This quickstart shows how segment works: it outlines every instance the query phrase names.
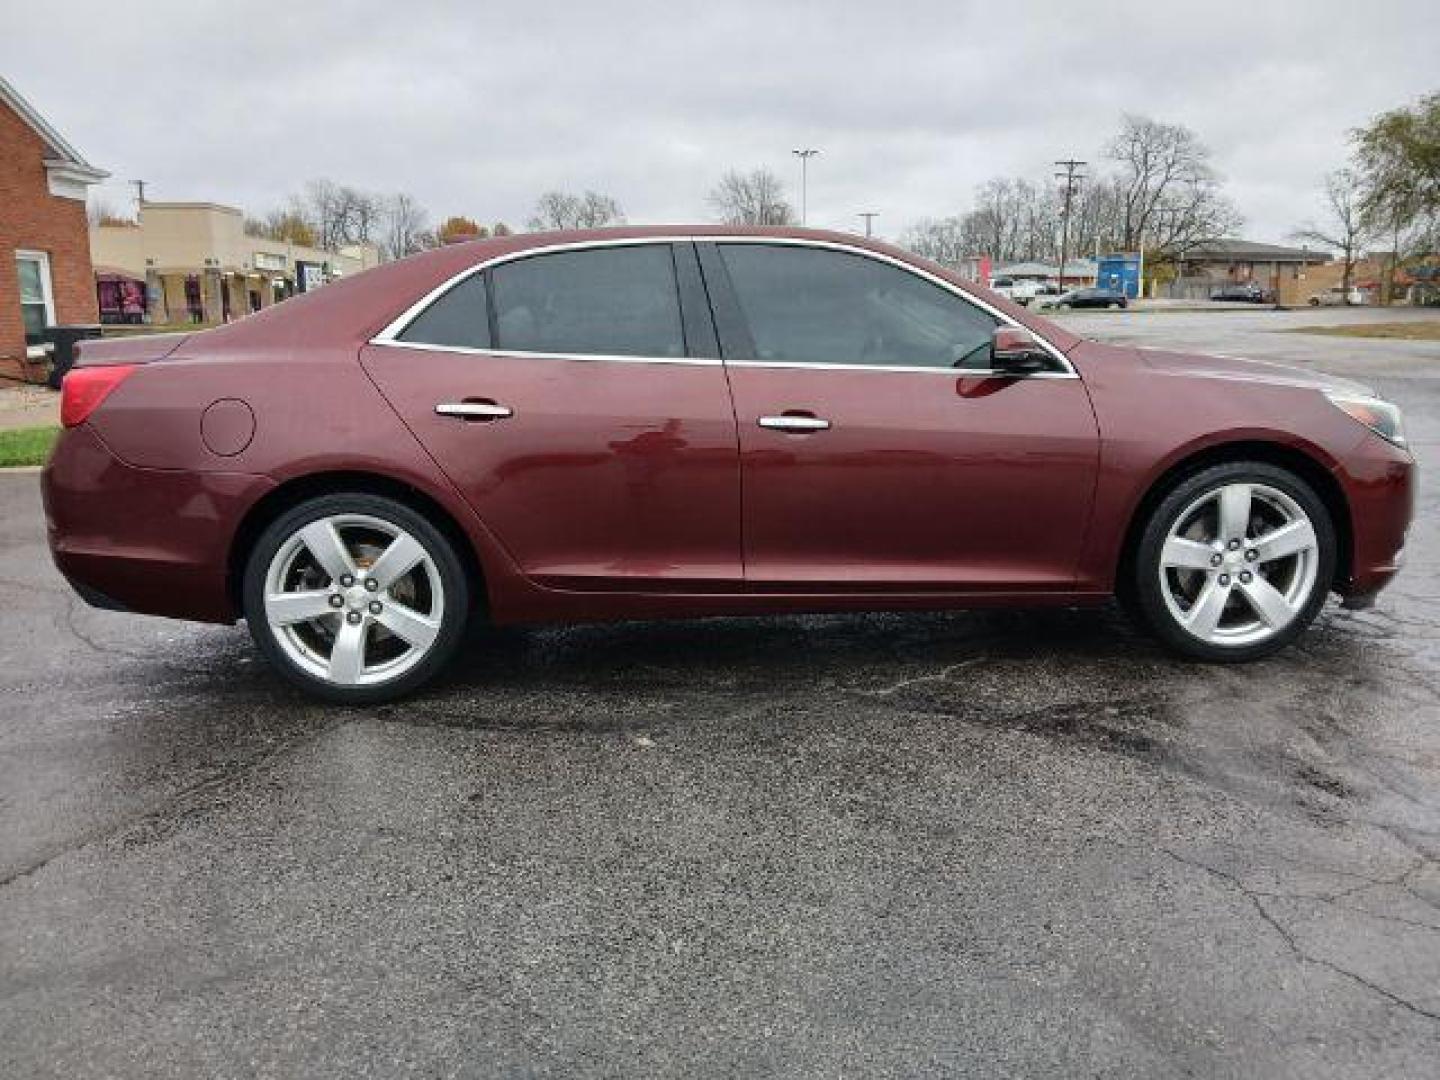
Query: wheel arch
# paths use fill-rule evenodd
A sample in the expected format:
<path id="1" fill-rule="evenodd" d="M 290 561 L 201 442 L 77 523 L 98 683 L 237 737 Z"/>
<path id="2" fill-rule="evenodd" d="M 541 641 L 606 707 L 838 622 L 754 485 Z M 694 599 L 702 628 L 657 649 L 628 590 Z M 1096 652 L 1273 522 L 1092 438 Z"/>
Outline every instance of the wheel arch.
<path id="1" fill-rule="evenodd" d="M 1328 587 L 1332 589 L 1350 579 L 1353 555 L 1352 525 L 1348 500 L 1333 473 L 1317 458 L 1294 446 L 1258 439 L 1248 439 L 1209 445 L 1187 454 L 1172 463 L 1152 481 L 1131 512 L 1116 568 L 1116 590 L 1129 589 L 1141 537 L 1150 514 L 1173 488 L 1190 476 L 1212 466 L 1234 461 L 1258 461 L 1291 471 L 1308 483 L 1326 507 L 1336 534 L 1337 548 L 1334 575 Z"/>
<path id="2" fill-rule="evenodd" d="M 249 508 L 233 534 L 227 558 L 227 588 L 230 600 L 236 611 L 242 611 L 241 590 L 247 556 L 266 528 L 289 509 L 311 498 L 352 492 L 377 495 L 395 500 L 422 514 L 451 542 L 469 580 L 472 607 L 482 608 L 487 605 L 487 579 L 482 562 L 473 542 L 450 510 L 432 495 L 411 484 L 385 474 L 360 470 L 329 470 L 292 477 L 268 491 Z"/>

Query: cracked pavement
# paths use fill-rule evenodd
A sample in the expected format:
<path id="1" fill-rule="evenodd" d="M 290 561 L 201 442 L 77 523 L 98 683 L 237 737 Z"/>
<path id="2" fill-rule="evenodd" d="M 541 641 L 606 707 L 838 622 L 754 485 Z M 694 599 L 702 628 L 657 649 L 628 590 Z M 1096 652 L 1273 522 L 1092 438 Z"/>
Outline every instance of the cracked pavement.
<path id="1" fill-rule="evenodd" d="M 1370 317 L 1366 312 L 1072 315 L 1065 321 L 1097 336 L 1311 364 L 1372 383 L 1404 406 L 1423 472 L 1407 568 L 1370 613 L 1328 608 L 1297 648 L 1245 667 L 1206 667 L 1169 658 L 1111 611 L 822 617 L 508 630 L 481 635 L 443 685 L 405 704 L 346 711 L 308 703 L 268 674 L 243 631 L 95 612 L 70 595 L 47 560 L 35 476 L 0 476 L 0 1076 L 783 1075 L 1431 1077 L 1440 1058 L 1440 510 L 1427 464 L 1440 444 L 1440 345 L 1274 334 L 1285 325 Z"/>

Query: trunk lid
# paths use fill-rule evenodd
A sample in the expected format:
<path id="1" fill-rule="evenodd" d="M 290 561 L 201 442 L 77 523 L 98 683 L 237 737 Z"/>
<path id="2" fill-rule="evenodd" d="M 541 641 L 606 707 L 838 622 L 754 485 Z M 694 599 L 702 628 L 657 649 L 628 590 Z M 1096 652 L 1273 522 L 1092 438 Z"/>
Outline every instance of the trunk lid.
<path id="1" fill-rule="evenodd" d="M 191 335 L 186 333 L 140 334 L 98 339 L 84 339 L 76 343 L 75 367 L 108 366 L 123 364 L 142 364 L 163 359 L 177 350 Z"/>

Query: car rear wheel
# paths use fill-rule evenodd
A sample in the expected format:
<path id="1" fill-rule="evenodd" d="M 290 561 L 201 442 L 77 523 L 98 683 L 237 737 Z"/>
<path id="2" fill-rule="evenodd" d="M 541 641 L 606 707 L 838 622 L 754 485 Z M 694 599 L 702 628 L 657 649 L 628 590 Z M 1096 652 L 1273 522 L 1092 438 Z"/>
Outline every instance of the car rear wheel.
<path id="1" fill-rule="evenodd" d="M 465 573 L 449 540 L 424 517 L 406 505 L 369 493 L 329 495 L 302 503 L 279 517 L 263 532 L 248 558 L 243 585 L 243 607 L 252 636 L 263 654 L 288 679 L 319 698 L 342 703 L 370 703 L 397 698 L 431 679 L 454 653 L 462 637 L 470 604 Z"/>
<path id="2" fill-rule="evenodd" d="M 1337 546 L 1334 528 L 1323 502 L 1303 480 L 1289 471 L 1262 462 L 1234 462 L 1211 467 L 1181 482 L 1157 506 L 1146 523 L 1136 556 L 1132 593 L 1144 621 L 1164 643 L 1183 654 L 1208 660 L 1243 661 L 1271 654 L 1293 641 L 1313 620 L 1325 602 L 1334 573 Z"/>

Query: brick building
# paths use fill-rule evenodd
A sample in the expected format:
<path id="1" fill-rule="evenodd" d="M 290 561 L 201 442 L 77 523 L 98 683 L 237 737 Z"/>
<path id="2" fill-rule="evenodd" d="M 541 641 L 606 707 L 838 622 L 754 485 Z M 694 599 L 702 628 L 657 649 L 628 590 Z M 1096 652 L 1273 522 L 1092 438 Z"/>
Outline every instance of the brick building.
<path id="1" fill-rule="evenodd" d="M 90 165 L 7 81 L 0 77 L 0 377 L 35 377 L 43 371 L 43 329 L 56 324 L 97 322 L 98 316 L 86 213 L 87 188 L 109 174 Z"/>

